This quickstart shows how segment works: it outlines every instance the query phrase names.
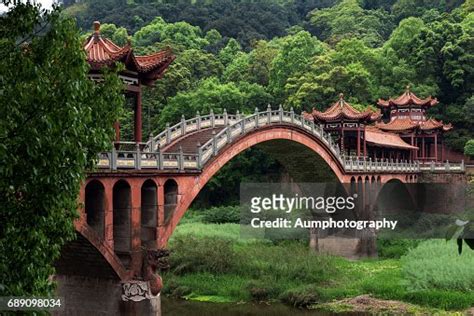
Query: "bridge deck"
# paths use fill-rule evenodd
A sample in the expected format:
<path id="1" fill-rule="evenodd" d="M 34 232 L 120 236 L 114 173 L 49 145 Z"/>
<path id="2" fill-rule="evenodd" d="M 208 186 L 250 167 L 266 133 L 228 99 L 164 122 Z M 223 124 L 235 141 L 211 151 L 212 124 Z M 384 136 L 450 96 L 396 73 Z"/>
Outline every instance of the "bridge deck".
<path id="1" fill-rule="evenodd" d="M 203 129 L 193 133 L 184 135 L 162 149 L 164 153 L 175 153 L 179 152 L 181 146 L 183 153 L 190 154 L 197 154 L 199 148 L 198 144 L 202 145 L 211 139 L 214 135 L 219 133 L 225 127 L 217 127 L 213 128 L 209 128 Z"/>

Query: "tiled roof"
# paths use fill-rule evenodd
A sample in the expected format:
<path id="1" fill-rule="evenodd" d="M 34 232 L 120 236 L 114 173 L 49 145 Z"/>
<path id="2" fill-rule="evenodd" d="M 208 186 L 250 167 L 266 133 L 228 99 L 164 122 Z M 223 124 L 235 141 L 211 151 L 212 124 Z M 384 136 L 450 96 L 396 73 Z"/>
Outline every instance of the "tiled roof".
<path id="1" fill-rule="evenodd" d="M 395 99 L 391 99 L 387 100 L 379 99 L 377 104 L 381 107 L 397 106 L 407 106 L 411 105 L 426 106 L 432 107 L 438 103 L 437 99 L 430 96 L 424 99 L 419 98 L 415 94 L 411 92 L 409 86 L 408 86 L 405 92 L 400 96 Z"/>
<path id="2" fill-rule="evenodd" d="M 427 130 L 440 129 L 447 131 L 453 128 L 451 124 L 444 125 L 442 121 L 438 121 L 432 118 L 425 121 L 414 121 L 409 118 L 396 118 L 388 123 L 377 123 L 376 126 L 378 128 L 385 131 L 392 131 L 396 132 L 407 131 L 415 129 Z"/>
<path id="3" fill-rule="evenodd" d="M 366 110 L 361 112 L 356 109 L 351 105 L 345 101 L 341 93 L 339 100 L 326 110 L 327 111 L 322 112 L 315 110 L 312 111 L 312 115 L 316 121 L 325 122 L 331 122 L 344 120 L 353 121 L 359 121 L 372 122 L 377 120 L 381 117 L 380 112 L 374 112 L 370 110 Z"/>
<path id="4" fill-rule="evenodd" d="M 166 49 L 149 55 L 141 56 L 136 56 L 132 48 L 128 42 L 124 47 L 118 46 L 110 40 L 100 35 L 100 23 L 96 21 L 94 24 L 94 32 L 87 40 L 84 46 L 87 56 L 87 60 L 93 69 L 97 70 L 105 66 L 109 66 L 117 62 L 123 62 L 128 70 L 136 71 L 150 81 L 155 80 L 161 76 L 168 66 L 175 58 L 170 49 Z"/>
<path id="5" fill-rule="evenodd" d="M 418 148 L 407 143 L 398 136 L 397 134 L 385 132 L 375 127 L 371 126 L 367 126 L 365 130 L 365 135 L 367 143 L 377 146 L 382 147 L 398 148 L 410 150 L 418 150 Z"/>

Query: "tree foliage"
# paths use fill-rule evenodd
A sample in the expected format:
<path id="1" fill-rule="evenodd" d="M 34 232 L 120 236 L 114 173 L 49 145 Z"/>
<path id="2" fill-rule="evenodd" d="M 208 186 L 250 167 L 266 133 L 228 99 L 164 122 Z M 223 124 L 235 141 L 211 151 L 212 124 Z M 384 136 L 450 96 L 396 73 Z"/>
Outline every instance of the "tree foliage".
<path id="1" fill-rule="evenodd" d="M 77 194 L 86 169 L 91 169 L 98 152 L 107 148 L 110 144 L 113 123 L 122 100 L 120 96 L 121 83 L 116 75 L 107 75 L 103 83 L 96 84 L 87 78 L 88 69 L 78 30 L 73 20 L 60 16 L 57 11 L 47 14 L 30 4 L 19 4 L 0 18 L 0 101 L 2 105 L 0 109 L 0 196 L 1 214 L 0 237 L 0 272 L 1 278 L 0 295 L 48 295 L 53 287 L 48 278 L 55 272 L 51 264 L 59 256 L 62 245 L 74 237 L 73 219 L 77 216 Z"/>

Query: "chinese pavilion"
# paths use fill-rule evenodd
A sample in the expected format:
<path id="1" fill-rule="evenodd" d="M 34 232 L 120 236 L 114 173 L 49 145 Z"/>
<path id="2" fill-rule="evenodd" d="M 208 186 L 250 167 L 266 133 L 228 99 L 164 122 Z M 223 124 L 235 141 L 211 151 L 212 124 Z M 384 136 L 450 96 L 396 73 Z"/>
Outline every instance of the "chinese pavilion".
<path id="1" fill-rule="evenodd" d="M 157 80 L 163 76 L 167 68 L 175 58 L 170 49 L 166 49 L 152 54 L 143 56 L 135 55 L 130 43 L 122 47 L 114 43 L 109 39 L 100 35 L 100 24 L 97 20 L 94 24 L 94 31 L 92 35 L 88 37 L 84 45 L 87 56 L 87 60 L 91 67 L 89 75 L 91 79 L 98 81 L 102 80 L 101 70 L 105 67 L 112 67 L 117 63 L 123 63 L 126 69 L 120 73 L 120 77 L 124 83 L 124 88 L 126 97 L 133 100 L 134 106 L 134 134 L 135 142 L 141 142 L 142 138 L 142 85 L 147 86 L 151 86 Z M 119 124 L 117 121 L 115 125 L 116 135 L 116 141 L 120 140 L 120 129 Z"/>
<path id="2" fill-rule="evenodd" d="M 379 111 L 375 112 L 369 109 L 364 111 L 360 111 L 344 100 L 343 94 L 340 94 L 339 100 L 323 112 L 318 111 L 314 109 L 311 113 L 305 113 L 304 116 L 308 119 L 320 124 L 324 129 L 332 135 L 345 155 L 354 155 L 378 159 L 382 158 L 387 159 L 410 159 L 418 148 L 407 143 L 395 133 L 386 132 L 370 124 L 380 121 L 381 115 Z"/>
<path id="3" fill-rule="evenodd" d="M 425 99 L 421 99 L 411 92 L 408 86 L 406 90 L 402 95 L 395 99 L 384 100 L 380 99 L 377 104 L 383 113 L 386 119 L 382 122 L 377 123 L 376 127 L 382 131 L 396 133 L 404 140 L 413 146 L 418 148 L 413 159 L 424 161 L 435 161 L 444 160 L 444 148 L 443 133 L 453 128 L 451 124 L 444 125 L 442 121 L 438 121 L 427 116 L 427 110 L 438 103 L 436 98 L 429 97 Z"/>

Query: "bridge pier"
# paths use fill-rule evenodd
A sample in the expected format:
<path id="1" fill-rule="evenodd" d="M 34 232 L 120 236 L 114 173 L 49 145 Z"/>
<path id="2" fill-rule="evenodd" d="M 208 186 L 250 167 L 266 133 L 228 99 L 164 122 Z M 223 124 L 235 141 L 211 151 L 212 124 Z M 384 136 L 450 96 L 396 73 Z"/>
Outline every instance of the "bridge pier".
<path id="1" fill-rule="evenodd" d="M 123 283 L 119 280 L 62 275 L 58 275 L 54 277 L 58 285 L 56 294 L 64 299 L 65 307 L 60 311 L 53 312 L 53 315 L 76 315 L 80 316 L 97 315 L 124 315 L 131 316 L 148 315 L 161 316 L 161 297 L 159 296 L 146 299 L 138 302 L 132 301 L 124 301 L 122 297 L 123 291 Z"/>

